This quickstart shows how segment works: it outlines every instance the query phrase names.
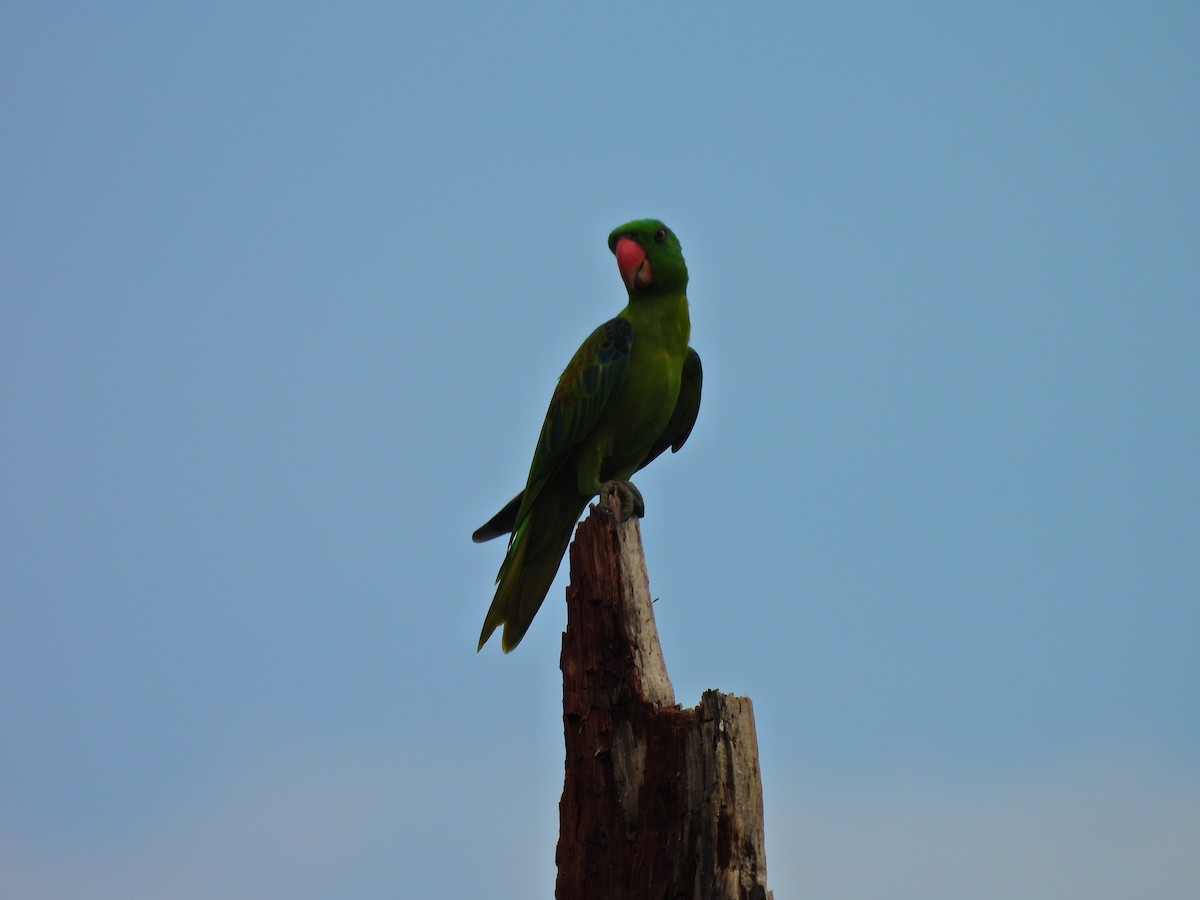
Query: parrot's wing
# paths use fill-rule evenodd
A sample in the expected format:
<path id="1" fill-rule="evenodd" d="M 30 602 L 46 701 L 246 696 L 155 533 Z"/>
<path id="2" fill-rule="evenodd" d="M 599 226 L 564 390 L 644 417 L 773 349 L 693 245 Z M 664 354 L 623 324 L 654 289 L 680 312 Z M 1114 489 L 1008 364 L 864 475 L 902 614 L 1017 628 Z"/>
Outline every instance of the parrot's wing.
<path id="1" fill-rule="evenodd" d="M 574 449 L 594 428 L 609 401 L 616 393 L 626 377 L 633 338 L 632 324 L 620 317 L 615 317 L 595 330 L 576 352 L 559 379 L 542 427 L 521 503 L 513 519 L 519 524 L 545 484 L 561 467 Z"/>
<path id="2" fill-rule="evenodd" d="M 689 347 L 683 366 L 678 400 L 666 427 L 638 468 L 643 468 L 669 448 L 675 453 L 683 446 L 690 434 L 696 421 L 700 405 L 703 374 L 699 355 Z"/>
<path id="3" fill-rule="evenodd" d="M 563 463 L 569 453 L 592 429 L 608 401 L 625 379 L 633 331 L 628 320 L 616 317 L 595 330 L 578 350 L 560 377 L 544 421 L 532 464 L 526 489 L 515 496 L 495 515 L 473 533 L 472 538 L 477 544 L 513 532 L 526 509 L 524 500 L 527 495 L 532 498 Z"/>

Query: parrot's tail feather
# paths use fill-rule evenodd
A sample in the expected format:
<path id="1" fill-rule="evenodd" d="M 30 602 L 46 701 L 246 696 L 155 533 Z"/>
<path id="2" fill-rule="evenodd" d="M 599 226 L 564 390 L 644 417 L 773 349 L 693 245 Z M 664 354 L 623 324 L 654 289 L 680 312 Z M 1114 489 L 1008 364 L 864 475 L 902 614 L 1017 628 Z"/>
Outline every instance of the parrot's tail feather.
<path id="1" fill-rule="evenodd" d="M 472 540 L 478 544 L 512 532 L 514 529 L 516 517 L 525 493 L 521 492 L 496 514 L 473 533 Z"/>
<path id="2" fill-rule="evenodd" d="M 516 535 L 497 577 L 498 586 L 492 603 L 485 618 L 477 649 L 481 650 L 494 631 L 509 620 L 512 601 L 513 588 L 519 584 L 520 578 L 504 578 L 511 567 L 515 565 L 517 573 L 521 571 L 528 542 L 523 531 Z"/>
<path id="3" fill-rule="evenodd" d="M 526 632 L 553 582 L 568 546 L 573 527 L 586 506 L 587 499 L 573 496 L 548 509 L 544 508 L 538 512 L 549 520 L 550 525 L 534 528 L 532 518 L 527 518 L 515 532 L 498 576 L 496 593 L 487 614 L 478 645 L 480 650 L 496 629 L 503 625 L 502 650 L 507 653 L 517 646 Z"/>
<path id="4" fill-rule="evenodd" d="M 505 623 L 502 635 L 501 648 L 506 653 L 516 648 L 530 626 L 535 615 L 545 598 L 560 566 L 565 547 L 557 554 L 547 553 L 540 559 L 526 565 L 520 573 L 520 586 L 512 599 L 511 614 Z"/>

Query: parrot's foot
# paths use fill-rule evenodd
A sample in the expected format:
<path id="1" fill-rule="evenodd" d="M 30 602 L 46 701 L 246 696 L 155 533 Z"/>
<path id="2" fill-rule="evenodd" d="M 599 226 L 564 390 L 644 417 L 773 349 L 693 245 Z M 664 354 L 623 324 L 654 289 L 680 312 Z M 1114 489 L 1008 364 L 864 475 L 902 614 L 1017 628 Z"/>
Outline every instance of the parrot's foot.
<path id="1" fill-rule="evenodd" d="M 600 494 L 601 502 L 599 508 L 605 514 L 613 514 L 609 499 L 615 497 L 619 512 L 617 521 L 622 523 L 633 517 L 642 518 L 645 514 L 644 502 L 639 490 L 631 482 L 612 480 L 601 485 Z"/>

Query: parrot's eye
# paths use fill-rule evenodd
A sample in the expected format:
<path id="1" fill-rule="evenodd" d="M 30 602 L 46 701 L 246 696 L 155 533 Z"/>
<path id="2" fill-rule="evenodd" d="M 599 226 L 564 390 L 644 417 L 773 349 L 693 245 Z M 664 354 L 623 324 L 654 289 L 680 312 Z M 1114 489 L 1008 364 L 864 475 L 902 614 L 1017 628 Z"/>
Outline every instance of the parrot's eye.
<path id="1" fill-rule="evenodd" d="M 653 236 L 654 241 L 659 244 L 665 244 L 667 237 L 667 230 L 664 228 L 660 228 Z"/>

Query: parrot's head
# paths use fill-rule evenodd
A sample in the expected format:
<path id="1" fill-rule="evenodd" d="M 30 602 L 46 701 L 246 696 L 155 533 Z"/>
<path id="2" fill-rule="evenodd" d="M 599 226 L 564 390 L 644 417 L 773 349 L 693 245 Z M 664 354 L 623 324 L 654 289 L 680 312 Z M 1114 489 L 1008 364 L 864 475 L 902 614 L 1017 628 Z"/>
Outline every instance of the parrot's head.
<path id="1" fill-rule="evenodd" d="M 679 242 L 672 231 L 658 220 L 646 219 L 632 221 L 615 229 L 608 238 L 608 246 L 615 255 L 620 272 L 631 299 L 639 294 L 685 292 L 688 280 L 688 273 Z"/>

